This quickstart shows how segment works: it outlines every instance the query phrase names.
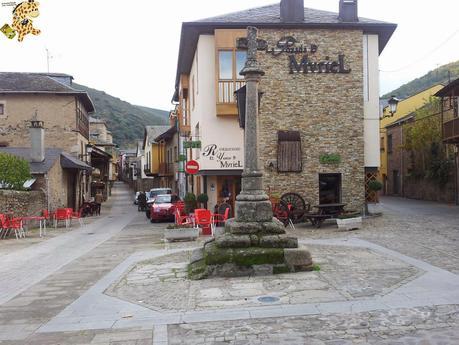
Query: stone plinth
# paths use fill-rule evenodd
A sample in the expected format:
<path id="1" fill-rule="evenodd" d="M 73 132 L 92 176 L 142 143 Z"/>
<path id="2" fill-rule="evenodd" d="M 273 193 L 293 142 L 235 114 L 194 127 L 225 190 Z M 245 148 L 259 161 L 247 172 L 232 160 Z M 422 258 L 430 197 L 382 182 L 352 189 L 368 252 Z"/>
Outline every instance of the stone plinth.
<path id="1" fill-rule="evenodd" d="M 214 276 L 231 277 L 267 275 L 291 272 L 312 271 L 313 263 L 310 252 L 305 249 L 298 248 L 298 239 L 286 236 L 284 225 L 275 218 L 268 222 L 240 222 L 232 219 L 227 222 L 224 234 L 205 244 L 204 248 L 196 250 L 192 257 L 188 272 L 190 279 L 196 280 Z"/>

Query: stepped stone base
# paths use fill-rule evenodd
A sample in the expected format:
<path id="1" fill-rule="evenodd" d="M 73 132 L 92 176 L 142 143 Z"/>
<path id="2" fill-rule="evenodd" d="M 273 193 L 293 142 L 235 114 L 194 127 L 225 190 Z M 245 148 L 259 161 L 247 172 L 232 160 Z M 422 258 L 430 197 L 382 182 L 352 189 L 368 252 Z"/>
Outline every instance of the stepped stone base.
<path id="1" fill-rule="evenodd" d="M 213 276 L 228 277 L 235 277 L 257 275 L 266 275 L 313 270 L 313 262 L 309 251 L 298 248 L 298 242 L 296 238 L 286 236 L 283 224 L 276 219 L 269 222 L 237 222 L 234 219 L 227 221 L 224 234 L 211 241 L 207 242 L 202 249 L 198 249 L 193 253 L 188 270 L 189 279 L 198 280 Z"/>

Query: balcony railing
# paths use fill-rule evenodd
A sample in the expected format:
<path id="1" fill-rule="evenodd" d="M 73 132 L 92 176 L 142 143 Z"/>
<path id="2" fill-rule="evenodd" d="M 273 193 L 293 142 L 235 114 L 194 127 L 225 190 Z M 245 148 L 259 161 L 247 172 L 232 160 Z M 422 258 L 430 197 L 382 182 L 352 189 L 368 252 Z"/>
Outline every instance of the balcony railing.
<path id="1" fill-rule="evenodd" d="M 159 175 L 162 176 L 172 176 L 174 172 L 174 170 L 173 163 L 160 163 L 159 168 Z"/>
<path id="2" fill-rule="evenodd" d="M 448 121 L 443 124 L 443 140 L 447 143 L 459 143 L 459 118 L 455 118 L 455 119 Z"/>
<path id="3" fill-rule="evenodd" d="M 241 80 L 242 81 L 224 80 L 220 80 L 218 83 L 218 103 L 222 104 L 235 103 L 236 101 L 234 96 L 234 92 L 240 88 L 245 85 L 245 81 Z"/>

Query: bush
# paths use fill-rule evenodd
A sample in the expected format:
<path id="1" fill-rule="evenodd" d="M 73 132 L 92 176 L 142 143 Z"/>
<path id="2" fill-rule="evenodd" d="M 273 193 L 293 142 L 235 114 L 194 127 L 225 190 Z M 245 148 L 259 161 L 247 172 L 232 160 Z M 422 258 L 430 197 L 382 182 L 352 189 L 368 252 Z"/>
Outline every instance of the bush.
<path id="1" fill-rule="evenodd" d="M 371 191 L 375 191 L 376 192 L 382 190 L 383 186 L 383 185 L 380 181 L 374 180 L 369 182 L 368 186 Z"/>
<path id="2" fill-rule="evenodd" d="M 208 202 L 209 198 L 207 194 L 203 193 L 203 194 L 198 195 L 197 200 L 197 202 L 204 204 L 206 204 Z"/>
<path id="3" fill-rule="evenodd" d="M 196 208 L 197 204 L 197 202 L 195 194 L 191 193 L 187 193 L 184 198 L 185 208 L 185 213 L 188 214 L 193 213 Z"/>
<path id="4" fill-rule="evenodd" d="M 6 189 L 19 190 L 24 190 L 23 185 L 27 180 L 31 179 L 30 168 L 29 163 L 25 160 L 9 154 L 4 153 L 0 153 L 0 188 Z"/>

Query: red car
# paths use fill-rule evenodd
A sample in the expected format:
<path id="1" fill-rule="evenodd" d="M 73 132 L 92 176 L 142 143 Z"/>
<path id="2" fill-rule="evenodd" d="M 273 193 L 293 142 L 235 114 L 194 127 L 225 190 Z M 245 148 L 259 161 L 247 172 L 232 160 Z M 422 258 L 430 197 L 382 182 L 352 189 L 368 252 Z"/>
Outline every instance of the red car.
<path id="1" fill-rule="evenodd" d="M 150 208 L 150 222 L 165 221 L 175 221 L 175 211 L 177 203 L 180 202 L 180 198 L 175 195 L 167 194 L 169 195 L 157 195 L 153 203 Z"/>

